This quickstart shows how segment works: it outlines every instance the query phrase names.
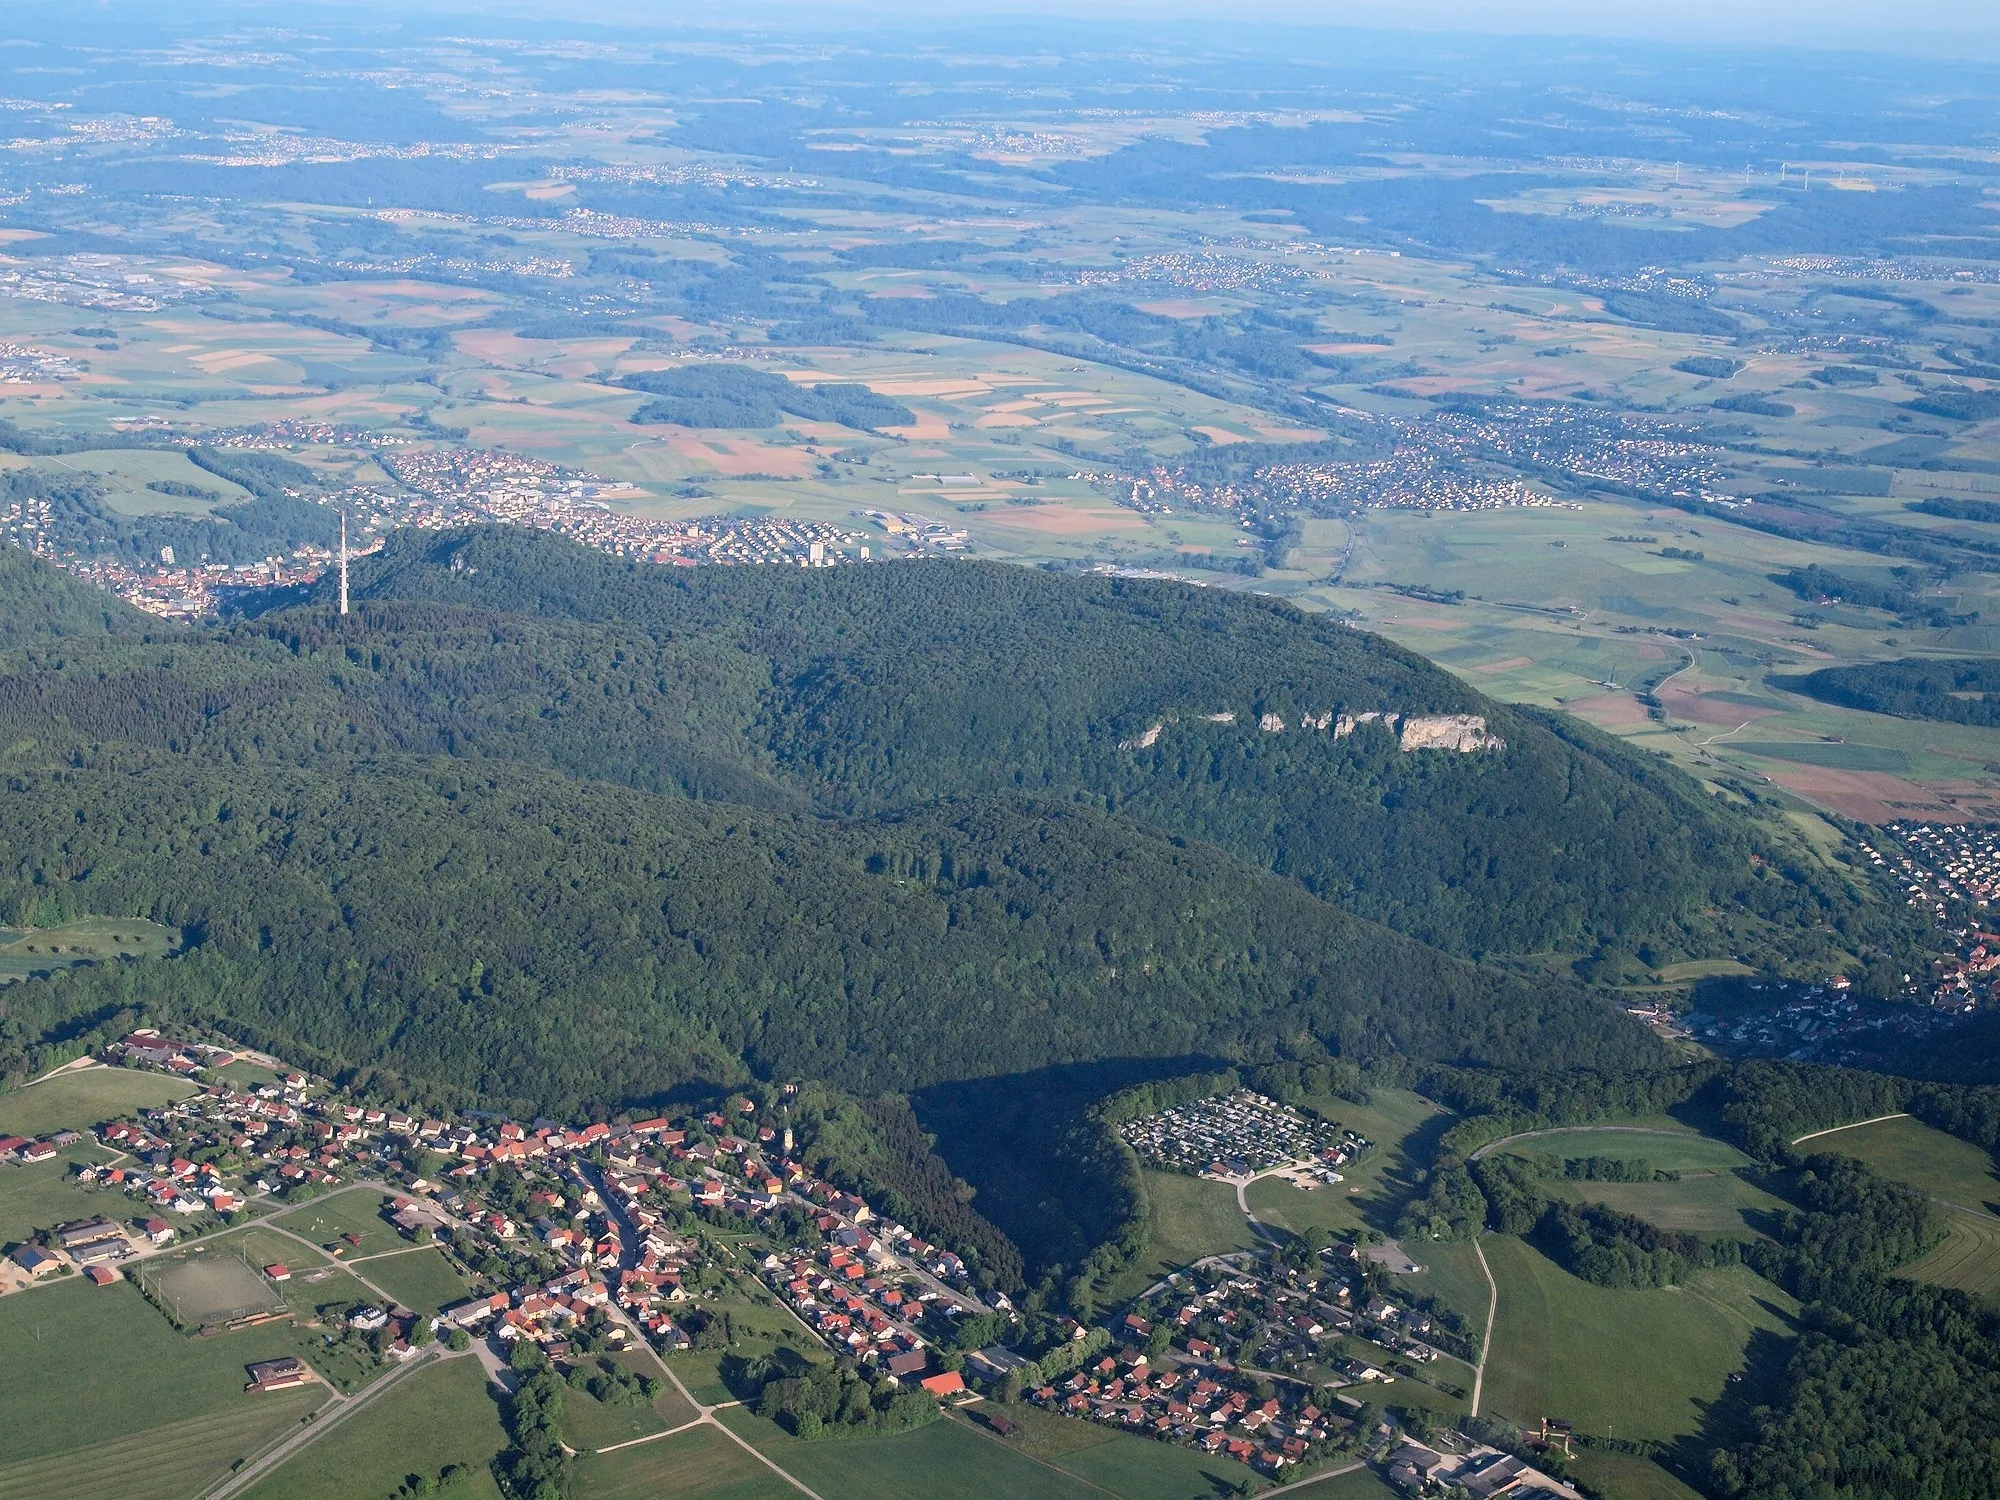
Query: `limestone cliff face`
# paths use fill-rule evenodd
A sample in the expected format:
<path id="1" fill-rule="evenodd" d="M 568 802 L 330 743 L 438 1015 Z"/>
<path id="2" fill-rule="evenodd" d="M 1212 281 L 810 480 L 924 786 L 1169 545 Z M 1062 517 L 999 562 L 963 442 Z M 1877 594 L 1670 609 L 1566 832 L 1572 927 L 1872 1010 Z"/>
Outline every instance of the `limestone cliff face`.
<path id="1" fill-rule="evenodd" d="M 1461 753 L 1504 748 L 1505 742 L 1488 731 L 1485 719 L 1478 715 L 1434 715 L 1430 716 L 1407 716 L 1402 721 L 1399 744 L 1402 751 L 1409 752 L 1424 749 L 1446 749 Z"/>

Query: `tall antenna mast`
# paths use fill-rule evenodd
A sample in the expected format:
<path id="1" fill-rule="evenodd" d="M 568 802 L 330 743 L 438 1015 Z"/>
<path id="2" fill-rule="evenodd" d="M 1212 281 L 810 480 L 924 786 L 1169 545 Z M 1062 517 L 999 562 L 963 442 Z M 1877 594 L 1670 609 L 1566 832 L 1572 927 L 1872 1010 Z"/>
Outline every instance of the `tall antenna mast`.
<path id="1" fill-rule="evenodd" d="M 344 617 L 349 614 L 349 585 L 347 527 L 344 509 L 341 514 L 339 568 L 339 614 Z"/>

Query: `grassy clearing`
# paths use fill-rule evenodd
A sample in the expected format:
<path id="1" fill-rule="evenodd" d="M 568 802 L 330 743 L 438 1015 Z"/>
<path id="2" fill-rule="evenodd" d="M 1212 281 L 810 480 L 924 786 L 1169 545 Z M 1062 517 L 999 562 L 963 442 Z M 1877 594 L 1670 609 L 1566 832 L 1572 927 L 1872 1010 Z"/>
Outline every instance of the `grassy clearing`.
<path id="1" fill-rule="evenodd" d="M 62 1074 L 0 1096 L 0 1132 L 36 1136 L 67 1128 L 81 1130 L 163 1105 L 195 1092 L 194 1084 L 162 1074 L 122 1068 L 93 1068 Z"/>
<path id="2" fill-rule="evenodd" d="M 1629 1184 L 1545 1179 L 1542 1185 L 1552 1194 L 1580 1202 L 1599 1202 L 1667 1229 L 1740 1239 L 1763 1238 L 1763 1226 L 1789 1205 L 1734 1171 L 1688 1174 L 1679 1181 Z"/>
<path id="3" fill-rule="evenodd" d="M 436 1247 L 430 1247 L 368 1259 L 356 1267 L 360 1274 L 394 1298 L 400 1305 L 424 1316 L 432 1316 L 443 1307 L 463 1300 L 472 1294 L 470 1285 Z"/>
<path id="4" fill-rule="evenodd" d="M 1192 1450 L 1049 1413 L 1032 1407 L 1007 1408 L 1005 1415 L 1021 1429 L 1003 1441 L 977 1428 L 977 1433 L 1022 1455 L 1109 1490 L 1123 1500 L 1206 1500 L 1231 1485 L 1254 1479 L 1252 1470 L 1231 1460 L 1199 1454 Z"/>
<path id="5" fill-rule="evenodd" d="M 1897 1118 L 1846 1129 L 1805 1142 L 1799 1149 L 1811 1153 L 1826 1152 L 1858 1158 L 1881 1174 L 1909 1184 L 1946 1201 L 1970 1208 L 1993 1209 L 2000 1201 L 2000 1176 L 1991 1153 L 1909 1118 Z"/>
<path id="6" fill-rule="evenodd" d="M 1367 1107 L 1334 1096 L 1310 1101 L 1323 1114 L 1376 1143 L 1376 1150 L 1344 1172 L 1345 1182 L 1305 1191 L 1280 1178 L 1263 1179 L 1246 1190 L 1246 1200 L 1261 1220 L 1297 1231 L 1316 1225 L 1336 1235 L 1364 1227 L 1388 1234 L 1415 1187 L 1415 1173 L 1434 1159 L 1437 1139 L 1456 1118 L 1412 1093 L 1387 1089 L 1374 1091 Z"/>
<path id="7" fill-rule="evenodd" d="M 1590 1485 L 1593 1491 L 1611 1500 L 1700 1500 L 1700 1494 L 1657 1464 L 1643 1457 L 1592 1450 L 1579 1450 L 1578 1456 L 1569 1465 L 1570 1474 Z"/>
<path id="8" fill-rule="evenodd" d="M 0 1495 L 61 1495 L 66 1500 L 185 1500 L 223 1476 L 236 1461 L 252 1455 L 324 1401 L 324 1390 L 304 1389 L 267 1394 L 200 1417 L 0 1467 Z"/>
<path id="9" fill-rule="evenodd" d="M 1959 1289 L 1990 1301 L 2000 1301 L 2000 1221 L 1966 1212 L 1947 1210 L 1943 1214 L 1950 1236 L 1933 1252 L 1901 1270 L 1897 1274 L 1934 1285 Z"/>
<path id="10" fill-rule="evenodd" d="M 1620 1128 L 1612 1129 L 1581 1129 L 1556 1131 L 1527 1138 L 1508 1146 L 1507 1153 L 1559 1167 L 1564 1160 L 1592 1157 L 1612 1158 L 1622 1161 L 1644 1161 L 1657 1170 L 1722 1172 L 1752 1164 L 1747 1156 L 1729 1143 L 1683 1129 Z"/>
<path id="11" fill-rule="evenodd" d="M 381 1215 L 389 1200 L 376 1188 L 358 1188 L 313 1201 L 272 1221 L 279 1226 L 327 1248 L 339 1247 L 342 1259 L 351 1260 L 393 1249 L 408 1243 Z M 360 1237 L 361 1245 L 351 1246 L 342 1237 L 350 1232 Z"/>
<path id="12" fill-rule="evenodd" d="M 1743 1368 L 1745 1347 L 1754 1331 L 1786 1332 L 1789 1299 L 1745 1270 L 1699 1272 L 1684 1289 L 1610 1291 L 1575 1279 L 1526 1243 L 1510 1237 L 1489 1237 L 1482 1242 L 1499 1290 L 1498 1311 L 1486 1375 L 1486 1409 L 1517 1421 L 1533 1422 L 1545 1415 L 1569 1419 L 1588 1434 L 1666 1440 L 1696 1431 L 1705 1409 L 1723 1393 L 1729 1375 Z"/>
<path id="13" fill-rule="evenodd" d="M 380 1500 L 414 1473 L 434 1477 L 447 1464 L 458 1464 L 473 1472 L 451 1493 L 455 1500 L 498 1500 L 499 1490 L 487 1465 L 507 1441 L 500 1413 L 477 1359 L 467 1357 L 439 1361 L 401 1381 L 389 1394 L 346 1421 L 273 1472 L 248 1492 L 245 1500 Z"/>
<path id="14" fill-rule="evenodd" d="M 244 1392 L 247 1363 L 293 1354 L 316 1360 L 311 1337 L 277 1324 L 212 1339 L 183 1337 L 126 1282 L 99 1289 L 79 1279 L 0 1298 L 0 1349 L 6 1350 L 6 1378 L 0 1381 L 0 1465 L 78 1450 L 159 1426 L 235 1411 L 255 1399 Z"/>
<path id="15" fill-rule="evenodd" d="M 86 918 L 56 927 L 0 930 L 0 985 L 41 974 L 59 972 L 81 964 L 125 958 L 160 957 L 179 950 L 180 935 L 172 929 L 139 918 Z"/>
<path id="16" fill-rule="evenodd" d="M 605 1455 L 591 1454 L 581 1457 L 575 1465 L 574 1492 L 577 1500 L 676 1500 L 680 1497 L 697 1497 L 701 1500 L 792 1500 L 799 1492 L 722 1433 L 707 1427 L 698 1427 L 674 1437 Z"/>

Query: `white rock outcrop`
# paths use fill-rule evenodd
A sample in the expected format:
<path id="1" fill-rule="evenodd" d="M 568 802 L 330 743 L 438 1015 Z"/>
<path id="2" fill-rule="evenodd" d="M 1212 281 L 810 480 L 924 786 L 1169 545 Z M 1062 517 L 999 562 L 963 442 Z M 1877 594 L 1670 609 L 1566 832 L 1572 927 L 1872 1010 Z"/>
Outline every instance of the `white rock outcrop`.
<path id="1" fill-rule="evenodd" d="M 1400 736 L 1400 749 L 1406 753 L 1424 749 L 1443 749 L 1463 753 L 1504 748 L 1505 741 L 1490 733 L 1483 715 L 1447 715 L 1409 716 L 1403 719 Z"/>

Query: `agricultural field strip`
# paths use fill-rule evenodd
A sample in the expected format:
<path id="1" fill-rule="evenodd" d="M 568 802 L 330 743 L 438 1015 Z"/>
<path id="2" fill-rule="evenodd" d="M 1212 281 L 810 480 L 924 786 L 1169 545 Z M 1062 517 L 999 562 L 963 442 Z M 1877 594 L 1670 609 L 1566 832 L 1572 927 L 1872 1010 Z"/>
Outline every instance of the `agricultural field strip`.
<path id="1" fill-rule="evenodd" d="M 1101 1493 L 1119 1500 L 1115 1492 L 1067 1469 L 1050 1460 L 1009 1447 L 1009 1452 L 1016 1452 L 1038 1466 L 1051 1470 Z M 1000 1436 L 957 1416 L 948 1416 L 948 1420 L 958 1422 L 968 1430 L 976 1433 L 986 1440 L 1006 1447 L 1005 1441 Z"/>

